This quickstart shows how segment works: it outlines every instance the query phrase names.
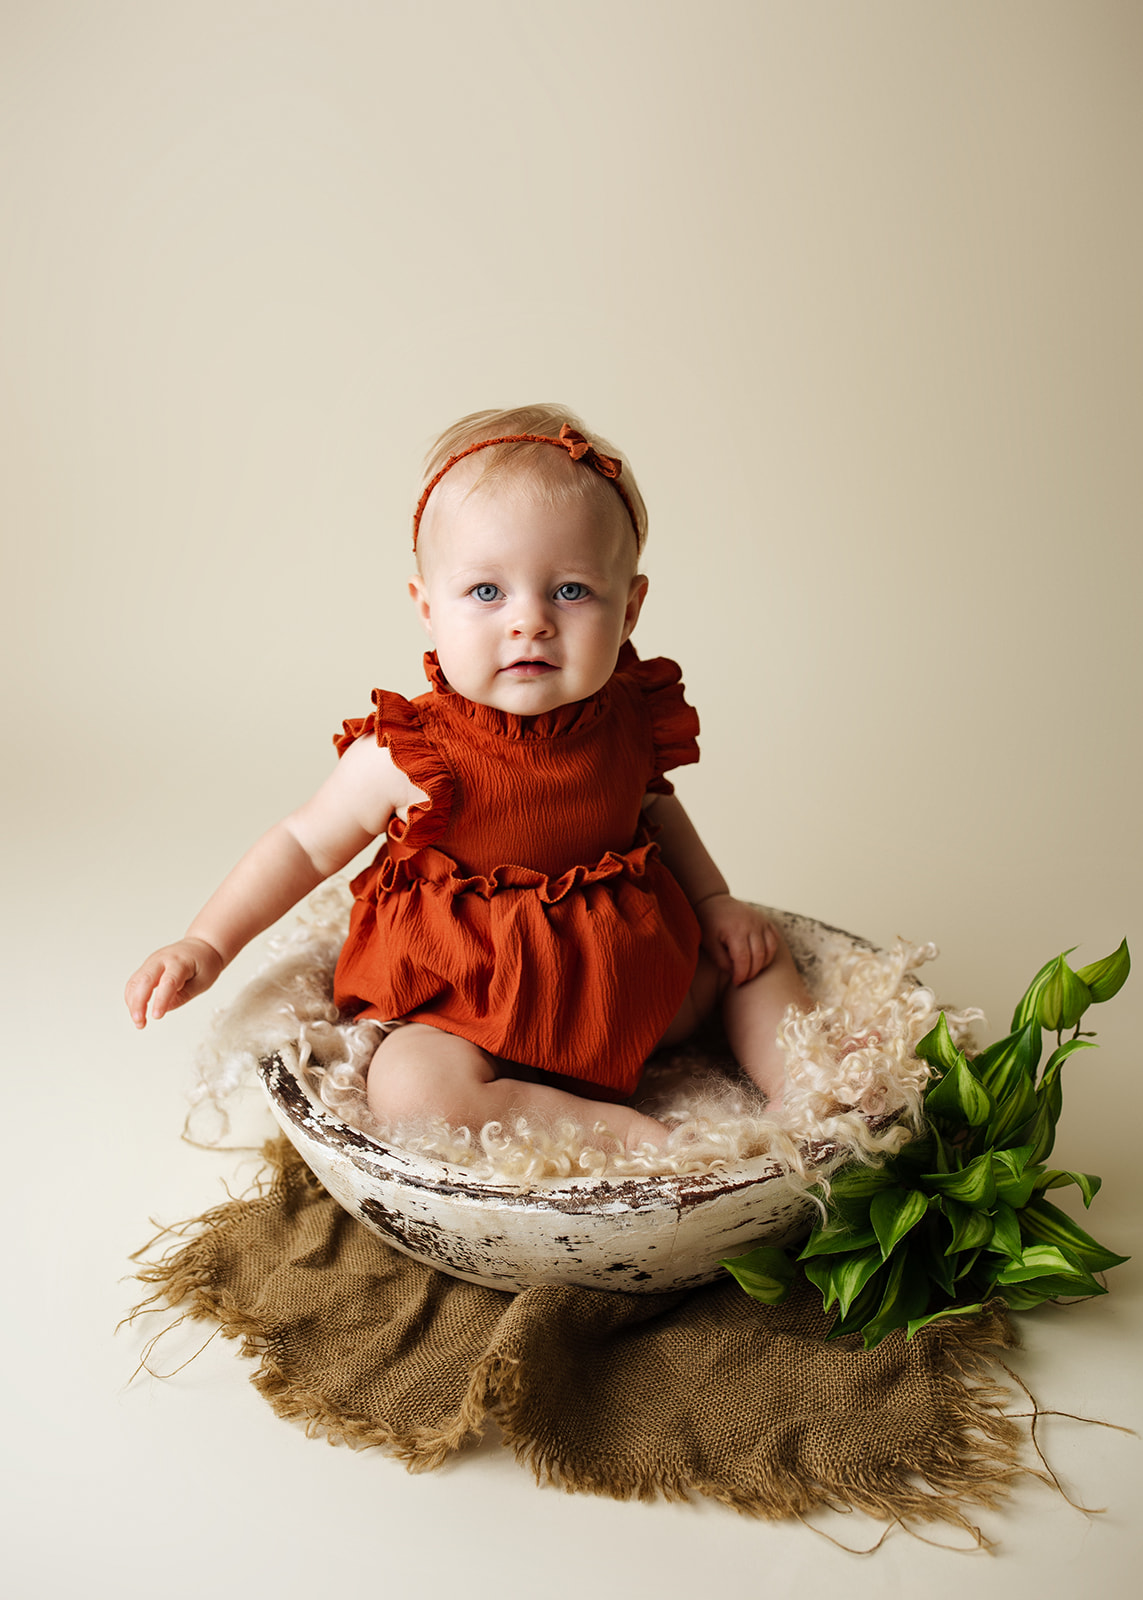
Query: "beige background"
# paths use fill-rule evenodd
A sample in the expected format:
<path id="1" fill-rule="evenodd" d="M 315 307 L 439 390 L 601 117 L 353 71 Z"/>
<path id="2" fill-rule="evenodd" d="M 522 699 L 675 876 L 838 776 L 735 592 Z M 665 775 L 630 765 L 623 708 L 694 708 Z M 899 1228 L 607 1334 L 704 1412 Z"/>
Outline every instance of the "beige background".
<path id="1" fill-rule="evenodd" d="M 1056 1420 L 1043 1433 L 1075 1497 L 1110 1510 L 1093 1524 L 1031 1483 L 987 1525 L 999 1557 L 954 1558 L 898 1535 L 862 1565 L 797 1526 L 755 1526 L 715 1507 L 623 1506 L 542 1492 L 494 1445 L 427 1479 L 380 1457 L 325 1450 L 270 1414 L 231 1349 L 215 1346 L 172 1382 L 125 1385 L 142 1341 L 110 1330 L 133 1298 L 125 1257 L 161 1221 L 202 1211 L 251 1168 L 179 1144 L 183 1093 L 209 1001 L 136 1038 L 119 1003 L 122 979 L 153 945 L 175 935 L 239 850 L 322 779 L 340 717 L 365 710 L 373 683 L 418 693 L 421 637 L 405 598 L 410 494 L 429 437 L 465 410 L 562 398 L 631 454 L 652 512 L 651 595 L 637 643 L 679 657 L 704 722 L 703 761 L 679 789 L 738 891 L 888 940 L 899 932 L 943 947 L 932 981 L 946 997 L 986 1007 L 993 1037 L 1036 966 L 1070 944 L 1091 961 L 1127 934 L 1140 951 L 1140 489 L 1143 429 L 1143 7 L 1131 2 L 776 4 L 583 0 L 578 6 L 294 0 L 4 0 L 0 5 L 0 152 L 6 804 L 10 1192 L 7 1441 L 6 1564 L 21 1596 L 61 1595 L 92 1583 L 125 1596 L 331 1592 L 338 1573 L 383 1595 L 550 1595 L 691 1594 L 715 1584 L 785 1593 L 797 1582 L 943 1594 L 1126 1592 L 1143 1472 L 1138 1439 Z M 1122 1251 L 1138 1249 L 1140 977 L 1098 1020 L 1103 1050 L 1073 1064 L 1059 1160 L 1105 1175 L 1093 1230 Z M 1021 1369 L 1046 1405 L 1140 1426 L 1140 1269 L 1116 1271 L 1110 1298 L 1026 1319 Z M 199 1343 L 184 1329 L 160 1353 L 174 1366 Z M 830 1530 L 858 1545 L 875 1536 L 851 1520 Z M 225 997 L 254 969 L 248 957 L 219 986 Z"/>

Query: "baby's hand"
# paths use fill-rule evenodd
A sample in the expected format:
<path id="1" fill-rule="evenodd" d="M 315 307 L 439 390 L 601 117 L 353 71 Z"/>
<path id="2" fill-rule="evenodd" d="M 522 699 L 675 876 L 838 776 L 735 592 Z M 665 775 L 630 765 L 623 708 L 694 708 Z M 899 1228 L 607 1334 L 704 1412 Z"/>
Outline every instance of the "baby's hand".
<path id="1" fill-rule="evenodd" d="M 199 938 L 185 938 L 152 954 L 128 981 L 125 990 L 125 1001 L 136 1027 L 141 1029 L 146 1025 L 148 1002 L 152 999 L 151 1018 L 157 1020 L 209 988 L 217 978 L 225 964 L 221 955 L 209 944 Z"/>
<path id="2" fill-rule="evenodd" d="M 711 955 L 720 969 L 730 974 L 734 985 L 739 986 L 755 977 L 772 962 L 778 950 L 778 935 L 772 923 L 757 907 L 737 899 L 726 892 L 704 898 L 694 908 L 701 927 L 703 948 Z"/>

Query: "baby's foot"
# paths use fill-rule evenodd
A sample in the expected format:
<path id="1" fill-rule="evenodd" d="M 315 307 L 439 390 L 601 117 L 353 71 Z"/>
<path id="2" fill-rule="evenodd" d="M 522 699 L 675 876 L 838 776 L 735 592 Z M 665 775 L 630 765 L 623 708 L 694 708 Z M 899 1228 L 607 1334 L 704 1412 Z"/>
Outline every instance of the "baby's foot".
<path id="1" fill-rule="evenodd" d="M 648 1145 L 658 1150 L 665 1146 L 670 1136 L 670 1131 L 665 1124 L 653 1118 L 631 1110 L 628 1114 L 630 1119 L 623 1129 L 622 1138 L 625 1152 L 632 1155 L 637 1154 Z"/>

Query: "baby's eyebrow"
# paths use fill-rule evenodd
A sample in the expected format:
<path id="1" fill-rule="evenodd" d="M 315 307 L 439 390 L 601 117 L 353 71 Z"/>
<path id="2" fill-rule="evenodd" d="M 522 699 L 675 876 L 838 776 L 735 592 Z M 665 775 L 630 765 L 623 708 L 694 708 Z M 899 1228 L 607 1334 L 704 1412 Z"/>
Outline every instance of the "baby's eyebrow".
<path id="1" fill-rule="evenodd" d="M 572 581 L 590 583 L 598 587 L 605 579 L 607 574 L 603 568 L 570 565 L 553 568 L 549 576 L 544 579 L 544 586 L 558 585 Z M 511 578 L 511 572 L 493 560 L 486 563 L 455 569 L 449 574 L 452 582 L 467 584 L 480 581 L 504 581 Z"/>
<path id="2" fill-rule="evenodd" d="M 498 579 L 504 575 L 502 569 L 493 562 L 489 562 L 464 568 L 454 569 L 449 575 L 452 581 L 465 583 Z"/>
<path id="3" fill-rule="evenodd" d="M 569 563 L 553 570 L 553 575 L 564 581 L 571 579 L 588 579 L 598 582 L 605 578 L 611 569 L 605 564 Z"/>

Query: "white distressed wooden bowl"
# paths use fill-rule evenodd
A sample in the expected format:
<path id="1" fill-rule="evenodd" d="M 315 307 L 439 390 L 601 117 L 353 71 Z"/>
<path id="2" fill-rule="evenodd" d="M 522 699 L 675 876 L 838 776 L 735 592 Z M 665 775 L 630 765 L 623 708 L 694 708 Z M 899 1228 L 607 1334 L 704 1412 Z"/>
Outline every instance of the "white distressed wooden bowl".
<path id="1" fill-rule="evenodd" d="M 784 1245 L 808 1233 L 814 1206 L 774 1159 L 762 1155 L 716 1171 L 684 1176 L 540 1179 L 524 1191 L 493 1180 L 477 1180 L 463 1166 L 420 1156 L 380 1142 L 347 1125 L 312 1102 L 280 1056 L 262 1061 L 259 1072 L 273 1115 L 295 1148 L 335 1200 L 387 1243 L 433 1267 L 475 1284 L 512 1291 L 552 1282 L 649 1294 L 712 1282 L 721 1272 L 719 1261 L 761 1243 Z M 811 992 L 821 971 L 852 949 L 872 949 L 867 941 L 794 913 L 775 913 Z M 813 1151 L 813 1160 L 824 1163 L 837 1152 L 825 1143 Z"/>

